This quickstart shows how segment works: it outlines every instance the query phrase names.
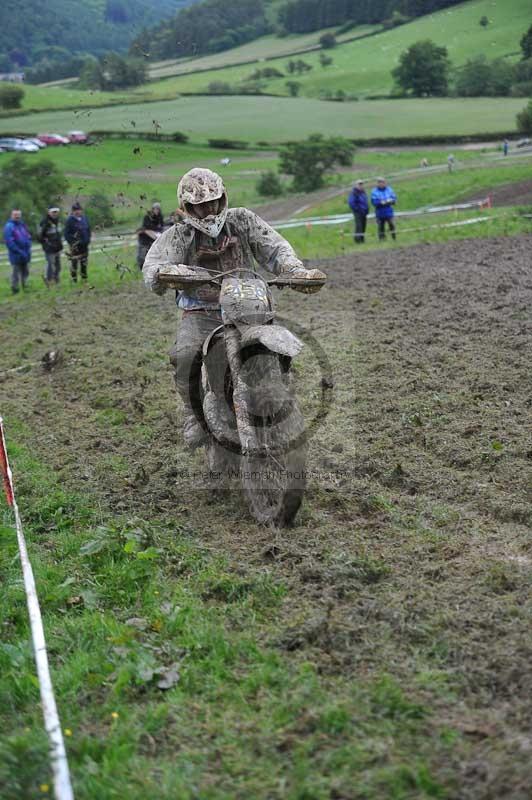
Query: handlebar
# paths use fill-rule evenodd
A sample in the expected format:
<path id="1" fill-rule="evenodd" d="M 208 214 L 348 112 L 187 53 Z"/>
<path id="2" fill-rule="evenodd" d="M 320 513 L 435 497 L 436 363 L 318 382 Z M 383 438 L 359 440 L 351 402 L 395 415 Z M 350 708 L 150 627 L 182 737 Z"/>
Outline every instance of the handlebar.
<path id="1" fill-rule="evenodd" d="M 159 282 L 167 287 L 176 289 L 197 288 L 204 285 L 210 285 L 219 286 L 223 277 L 236 273 L 244 271 L 245 270 L 232 270 L 217 275 L 205 276 L 179 275 L 171 273 L 159 272 L 158 277 Z M 291 278 L 287 276 L 280 276 L 270 279 L 265 279 L 253 270 L 246 270 L 261 278 L 269 286 L 274 286 L 279 288 L 292 287 L 309 287 L 313 286 L 320 287 L 324 285 L 326 281 L 313 279 Z"/>

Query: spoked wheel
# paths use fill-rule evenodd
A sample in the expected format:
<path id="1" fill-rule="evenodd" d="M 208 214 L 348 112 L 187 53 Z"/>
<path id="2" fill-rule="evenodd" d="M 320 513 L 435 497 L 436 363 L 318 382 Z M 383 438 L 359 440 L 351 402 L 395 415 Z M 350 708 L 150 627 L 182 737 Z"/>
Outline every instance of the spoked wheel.
<path id="1" fill-rule="evenodd" d="M 292 522 L 302 502 L 305 486 L 306 445 L 304 439 L 304 420 L 282 371 L 279 356 L 259 347 L 255 352 L 243 360 L 241 375 L 247 387 L 248 408 L 253 425 L 257 447 L 242 456 L 241 473 L 243 490 L 252 514 L 260 524 L 282 526 Z"/>

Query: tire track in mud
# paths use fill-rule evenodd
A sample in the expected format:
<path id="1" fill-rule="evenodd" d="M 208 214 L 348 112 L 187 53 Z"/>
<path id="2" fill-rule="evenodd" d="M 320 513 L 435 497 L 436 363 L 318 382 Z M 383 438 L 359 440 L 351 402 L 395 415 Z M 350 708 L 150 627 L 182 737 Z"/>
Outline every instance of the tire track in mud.
<path id="1" fill-rule="evenodd" d="M 156 298 L 138 284 L 118 288 L 111 293 L 80 292 L 56 301 L 2 309 L 4 368 L 39 360 L 45 350 L 60 347 L 64 361 L 50 373 L 38 368 L 1 377 L 2 416 L 26 423 L 21 439 L 71 487 L 93 495 L 94 502 L 116 514 L 162 520 L 177 517 L 204 547 L 225 555 L 238 573 L 268 572 L 287 587 L 276 644 L 294 657 L 315 662 L 325 676 L 390 672 L 419 694 L 418 673 L 438 671 L 453 685 L 454 701 L 432 694 L 432 736 L 441 724 L 471 733 L 470 759 L 451 765 L 460 779 L 460 798 L 519 797 L 528 768 L 526 711 L 532 654 L 526 613 L 532 555 L 529 533 L 532 522 L 532 408 L 529 365 L 532 330 L 531 235 L 391 249 L 316 262 L 330 274 L 327 287 L 318 296 L 279 295 L 279 314 L 307 325 L 328 353 L 335 379 L 335 400 L 327 418 L 310 443 L 309 465 L 312 469 L 305 505 L 293 530 L 273 531 L 254 526 L 235 486 L 220 492 L 202 480 L 202 454 L 188 455 L 181 446 L 171 376 L 165 353 L 172 341 L 176 315 L 171 297 Z M 304 403 L 311 402 L 315 388 L 302 369 L 297 375 Z"/>

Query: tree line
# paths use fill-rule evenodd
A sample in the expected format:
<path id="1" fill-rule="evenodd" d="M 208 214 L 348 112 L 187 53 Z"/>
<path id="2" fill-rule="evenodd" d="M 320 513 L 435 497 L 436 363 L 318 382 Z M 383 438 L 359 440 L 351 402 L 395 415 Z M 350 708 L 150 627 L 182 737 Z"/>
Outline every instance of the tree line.
<path id="1" fill-rule="evenodd" d="M 289 0 L 279 7 L 278 15 L 280 23 L 287 33 L 304 33 L 347 23 L 352 25 L 384 23 L 395 15 L 400 15 L 401 21 L 425 15 L 462 2 L 462 0 Z"/>
<path id="2" fill-rule="evenodd" d="M 148 54 L 153 59 L 187 56 L 222 51 L 255 39 L 262 35 L 271 31 L 271 24 L 266 20 L 265 0 L 232 0 L 231 4 L 225 0 L 206 0 L 189 8 L 181 9 L 173 19 L 164 21 L 153 28 L 144 29 L 130 46 L 131 55 Z"/>
<path id="3" fill-rule="evenodd" d="M 392 26 L 446 7 L 458 4 L 461 0 L 288 0 L 273 8 L 268 0 L 235 0 L 229 4 L 224 0 L 204 0 L 191 7 L 180 10 L 173 19 L 167 20 L 152 28 L 145 29 L 137 36 L 130 49 L 131 54 L 148 53 L 152 59 L 171 58 L 216 52 L 231 48 L 272 32 L 279 34 L 302 33 L 340 25 L 351 27 L 361 24 L 376 23 Z"/>
<path id="4" fill-rule="evenodd" d="M 9 72 L 28 68 L 45 70 L 53 60 L 55 70 L 59 65 L 59 59 L 51 58 L 49 52 L 58 47 L 66 51 L 66 59 L 89 54 L 99 56 L 110 50 L 125 52 L 134 36 L 145 26 L 171 15 L 192 0 L 100 0 L 74 4 L 69 0 L 18 0 L 17 4 L 0 3 L 0 72 Z M 52 80 L 78 74 L 70 69 L 68 75 L 55 73 L 44 80 Z"/>

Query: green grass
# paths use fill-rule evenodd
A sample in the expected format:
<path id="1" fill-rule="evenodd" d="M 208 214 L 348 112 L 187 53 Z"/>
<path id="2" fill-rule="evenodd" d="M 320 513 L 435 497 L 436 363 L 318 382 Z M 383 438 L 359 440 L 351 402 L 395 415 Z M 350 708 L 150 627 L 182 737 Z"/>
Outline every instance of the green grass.
<path id="1" fill-rule="evenodd" d="M 176 184 L 183 173 L 197 164 L 217 170 L 222 169 L 218 160 L 228 153 L 206 147 L 130 140 L 104 140 L 92 147 L 51 148 L 25 158 L 38 160 L 50 158 L 67 172 L 70 184 L 65 206 L 76 196 L 85 204 L 92 193 L 101 192 L 110 197 L 119 229 L 132 233 L 140 222 L 145 209 L 155 198 L 161 202 L 166 215 L 176 206 Z M 328 201 L 312 202 L 312 194 L 298 199 L 295 206 L 308 205 L 301 218 L 347 212 L 347 188 L 355 176 L 370 176 L 382 173 L 388 176 L 398 195 L 398 210 L 412 210 L 425 206 L 454 203 L 469 197 L 482 198 L 494 187 L 532 178 L 531 158 L 501 160 L 491 151 L 456 151 L 457 165 L 454 173 L 407 172 L 419 166 L 420 157 L 428 151 L 366 151 L 360 148 L 355 155 L 353 170 L 327 177 L 331 188 L 338 184 L 339 194 Z M 275 153 L 231 150 L 232 164 L 223 171 L 232 205 L 258 206 L 267 200 L 258 195 L 255 184 L 261 170 L 276 168 L 278 163 Z M 301 228 L 283 231 L 304 259 L 337 255 L 353 248 L 350 222 L 338 226 Z M 90 260 L 90 285 L 100 288 L 136 278 L 135 252 L 126 239 L 122 248 L 94 243 Z M 407 236 L 407 242 L 438 241 L 465 236 L 483 236 L 489 230 L 505 231 L 509 224 L 508 220 L 470 227 L 445 229 L 423 227 L 457 219 L 437 216 L 400 220 L 399 226 L 422 229 Z M 63 256 L 63 281 L 59 290 L 48 291 L 40 281 L 44 268 L 40 246 L 35 243 L 31 293 L 41 297 L 68 294 L 71 290 L 67 269 L 68 261 Z M 4 252 L 2 260 L 3 279 L 0 285 L 0 301 L 11 301 L 8 280 L 10 269 Z M 445 165 L 447 151 L 432 150 L 428 153 L 431 165 Z M 528 230 L 526 223 L 511 222 L 509 230 Z M 370 232 L 368 246 L 378 246 Z M 5 160 L 18 157 L 13 154 L 5 154 Z M 290 198 L 289 194 L 279 198 L 280 202 Z M 21 295 L 13 301 L 24 303 Z"/>
<path id="2" fill-rule="evenodd" d="M 69 295 L 73 292 L 82 293 L 94 289 L 108 289 L 139 278 L 139 273 L 135 260 L 135 248 L 125 243 L 122 247 L 105 248 L 96 245 L 90 250 L 88 271 L 89 279 L 86 288 L 82 283 L 72 284 L 69 275 L 69 263 L 66 257 L 62 255 L 62 268 L 59 285 L 48 289 L 42 279 L 45 266 L 44 260 L 34 261 L 30 268 L 29 290 L 12 297 L 8 279 L 11 270 L 5 258 L 1 263 L 2 278 L 0 282 L 0 303 L 7 302 L 19 303 L 22 308 L 31 298 L 36 302 L 49 301 Z M 38 245 L 34 249 L 34 255 L 43 256 Z"/>
<path id="3" fill-rule="evenodd" d="M 359 41 L 343 42 L 330 52 L 335 62 L 325 69 L 319 65 L 319 52 L 306 53 L 303 59 L 313 66 L 311 71 L 295 78 L 301 85 L 301 94 L 311 98 L 340 90 L 363 99 L 366 95 L 391 93 L 393 82 L 390 74 L 402 52 L 415 41 L 429 37 L 437 44 L 447 47 L 453 66 L 457 67 L 473 56 L 484 54 L 491 58 L 506 57 L 515 60 L 520 56 L 519 40 L 529 25 L 530 10 L 528 0 L 509 0 L 504 4 L 495 4 L 490 0 L 474 0 L 455 7 L 421 17 L 408 24 Z M 0 130 L 41 130 L 59 126 L 64 130 L 89 121 L 90 117 L 77 119 L 77 108 L 136 102 L 171 100 L 181 93 L 206 92 L 211 81 L 224 81 L 236 86 L 255 70 L 256 65 L 250 64 L 222 69 L 223 65 L 251 59 L 261 59 L 316 42 L 322 31 L 307 35 L 282 38 L 268 36 L 229 51 L 192 60 L 160 62 L 152 67 L 152 81 L 135 90 L 117 93 L 76 90 L 62 87 L 43 87 L 27 86 L 23 106 L 26 111 L 73 107 L 74 111 L 65 122 L 65 117 L 50 118 L 46 115 L 30 129 L 16 117 Z M 480 132 L 485 124 L 487 131 L 494 130 L 485 114 L 479 115 L 477 126 L 460 125 L 460 119 L 463 115 L 463 104 L 451 112 L 451 127 L 442 132 L 463 133 Z M 287 73 L 284 78 L 265 81 L 265 92 L 287 96 L 286 80 L 291 79 Z M 298 100 L 295 113 L 307 122 L 316 116 L 337 116 L 333 109 L 321 112 L 311 111 Z M 147 106 L 147 112 L 142 112 L 142 129 L 161 113 L 161 108 Z M 357 125 L 371 113 L 365 106 L 354 109 Z M 282 55 L 271 62 L 272 66 L 285 71 L 287 56 Z M 345 34 L 346 38 L 367 33 L 372 28 L 362 27 Z M 203 105 L 198 114 L 211 123 L 212 117 Z M 174 118 L 170 130 L 188 130 L 188 125 L 177 124 Z M 491 21 L 486 29 L 477 23 L 484 14 Z M 240 117 L 241 108 L 237 103 L 232 110 L 233 117 Z M 190 116 L 185 106 L 182 113 L 176 108 L 177 117 Z M 240 124 L 236 122 L 231 127 L 233 137 Z M 210 101 L 216 109 L 218 97 Z M 116 109 L 120 124 L 125 121 Z M 113 118 L 115 111 L 109 109 L 109 119 Z M 513 109 L 511 99 L 504 102 Z M 181 71 L 186 74 L 168 77 Z M 353 116 L 353 109 L 349 108 L 349 117 Z M 211 66 L 213 71 L 201 71 Z M 408 112 L 400 110 L 400 117 Z M 513 118 L 514 110 L 508 116 Z"/>
<path id="4" fill-rule="evenodd" d="M 172 297 L 157 298 L 140 287 L 131 249 L 117 254 L 132 271 L 118 270 L 111 257 L 91 256 L 88 288 L 48 290 L 33 278 L 30 294 L 11 298 L 1 282 L 3 369 L 24 368 L 2 378 L 2 407 L 17 495 L 40 596 L 57 699 L 78 800 L 330 800 L 422 800 L 519 793 L 527 777 L 526 719 L 522 679 L 531 660 L 526 644 L 529 505 L 524 501 L 528 447 L 524 433 L 527 399 L 518 347 L 531 314 L 510 257 L 498 289 L 473 295 L 467 281 L 455 315 L 449 310 L 459 293 L 442 269 L 404 293 L 408 304 L 396 306 L 401 287 L 392 283 L 395 264 L 390 258 L 386 286 L 367 269 L 360 282 L 348 283 L 347 271 L 357 273 L 357 263 L 333 265 L 330 283 L 318 299 L 284 292 L 277 297 L 279 313 L 308 326 L 326 350 L 337 380 L 332 410 L 311 444 L 310 467 L 334 476 L 311 478 L 305 504 L 294 529 L 284 532 L 257 529 L 233 492 L 219 496 L 190 474 L 204 468 L 201 454 L 185 454 L 175 435 L 175 400 L 164 352 L 176 325 Z M 12 515 L 0 504 L 0 727 L 0 781 L 2 800 L 28 800 L 53 794 Z M 377 245 L 373 228 L 364 247 L 354 249 L 350 225 L 286 231 L 299 253 L 311 257 L 381 249 L 386 259 L 399 244 L 531 232 L 531 222 L 514 218 L 512 209 L 493 209 L 480 225 L 434 230 L 428 226 L 462 218 L 450 215 L 399 221 L 399 242 Z M 127 163 L 127 150 L 110 141 L 106 151 L 84 150 L 87 171 L 107 162 L 113 182 Z M 295 374 L 306 407 L 315 401 L 310 348 L 305 348 Z M 420 153 L 358 154 L 371 168 L 383 157 L 388 168 L 416 166 Z M 54 344 L 64 350 L 64 364 L 49 374 L 32 365 Z M 427 189 L 423 175 L 401 182 L 401 200 Z M 160 157 L 164 167 L 200 151 L 175 148 Z M 499 334 L 506 315 L 516 318 L 510 333 Z M 447 175 L 434 176 L 433 189 L 444 192 Z M 484 246 L 507 256 L 500 239 Z M 492 351 L 484 346 L 490 336 L 503 348 Z M 496 165 L 483 176 L 500 175 Z"/>
<path id="5" fill-rule="evenodd" d="M 72 130 L 81 127 L 75 123 L 78 106 L 81 110 L 88 106 L 106 106 L 113 104 L 122 103 L 132 99 L 131 92 L 104 92 L 89 90 L 78 90 L 69 88 L 41 86 L 25 84 L 22 105 L 23 111 L 41 111 L 45 109 L 59 109 L 67 107 L 73 110 L 73 119 Z M 138 95 L 139 101 L 144 97 L 149 97 L 149 93 L 140 91 Z M 2 118 L 9 117 L 4 110 L 1 116 Z M 44 128 L 39 127 L 38 132 L 46 132 Z"/>
<path id="6" fill-rule="evenodd" d="M 399 137 L 446 135 L 490 134 L 515 130 L 515 114 L 525 106 L 523 98 L 505 98 L 503 102 L 488 98 L 445 98 L 369 101 L 355 103 L 330 103 L 308 98 L 299 99 L 260 97 L 182 97 L 172 101 L 94 109 L 86 116 L 67 111 L 45 112 L 41 114 L 0 119 L 0 132 L 17 131 L 31 133 L 46 129 L 60 132 L 81 127 L 90 130 L 139 131 L 169 134 L 180 130 L 200 143 L 214 136 L 257 142 L 277 143 L 289 140 L 306 138 L 310 133 L 324 130 L 330 135 L 342 135 L 350 138 Z"/>
<path id="7" fill-rule="evenodd" d="M 405 689 L 395 676 L 379 670 L 358 679 L 349 674 L 321 675 L 310 658 L 296 658 L 279 644 L 286 632 L 277 619 L 288 589 L 265 568 L 234 570 L 224 558 L 206 550 L 185 502 L 166 518 L 123 517 L 93 506 L 89 496 L 69 491 L 59 476 L 30 452 L 31 429 L 11 413 L 6 431 L 18 497 L 44 617 L 53 676 L 76 795 L 81 800 L 109 800 L 119 795 L 132 800 L 260 798 L 328 800 L 331 790 L 354 797 L 418 798 L 445 797 L 442 783 L 432 774 L 431 761 L 438 753 L 444 760 L 458 741 L 439 728 L 429 740 L 425 731 L 432 715 L 426 701 L 428 686 Z M 4 631 L 0 648 L 0 721 L 4 733 L 0 746 L 0 779 L 3 800 L 49 795 L 51 781 L 14 531 L 7 511 L 0 529 L 1 617 Z M 87 422 L 105 436 L 107 422 L 99 411 Z M 106 460 L 102 474 L 123 474 L 123 465 Z M 139 437 L 136 428 L 121 427 L 121 435 Z M 163 679 L 170 688 L 164 691 L 157 684 Z M 43 403 L 51 400 L 42 388 Z"/>
<path id="8" fill-rule="evenodd" d="M 532 232 L 532 220 L 520 216 L 517 208 L 506 207 L 501 209 L 482 210 L 474 209 L 467 212 L 457 212 L 427 215 L 409 218 L 397 218 L 398 239 L 396 244 L 389 238 L 384 242 L 377 241 L 375 222 L 369 220 L 366 241 L 363 247 L 355 246 L 352 236 L 354 227 L 350 221 L 330 226 L 320 226 L 302 222 L 301 227 L 281 230 L 282 235 L 290 242 L 301 258 L 310 259 L 334 257 L 370 250 L 393 250 L 397 245 L 404 246 L 422 243 L 439 243 L 467 238 L 483 238 L 487 236 L 509 236 Z M 135 247 L 126 244 L 118 248 L 107 248 L 95 245 L 92 250 L 89 261 L 89 279 L 87 287 L 70 282 L 66 257 L 62 259 L 61 285 L 50 289 L 46 288 L 40 277 L 44 270 L 44 264 L 35 262 L 31 267 L 28 293 L 12 297 L 7 279 L 9 268 L 4 261 L 5 279 L 0 282 L 0 304 L 7 303 L 24 308 L 29 301 L 37 303 L 54 301 L 76 293 L 80 296 L 91 290 L 112 291 L 116 287 L 140 280 L 135 260 Z M 97 420 L 108 425 L 120 425 L 125 421 L 118 409 L 104 407 L 97 412 Z M 446 227 L 450 224 L 474 218 L 484 220 L 470 225 Z"/>
<path id="9" fill-rule="evenodd" d="M 117 140 L 105 139 L 90 147 L 49 148 L 28 156 L 32 161 L 51 160 L 66 173 L 69 180 L 69 190 L 65 205 L 74 197 L 79 197 L 83 203 L 92 194 L 99 192 L 106 194 L 112 202 L 117 222 L 134 230 L 141 219 L 147 204 L 156 199 L 162 202 L 164 212 L 168 215 L 177 205 L 176 190 L 178 181 L 185 172 L 198 165 L 223 172 L 234 205 L 256 204 L 259 200 L 255 187 L 259 173 L 276 165 L 275 154 L 267 151 L 240 150 L 230 151 L 232 162 L 229 168 L 220 165 L 220 159 L 228 155 L 228 151 L 215 149 L 206 146 L 146 141 L 138 139 Z M 3 164 L 19 155 L 6 153 L 2 161 Z"/>
<path id="10" fill-rule="evenodd" d="M 397 233 L 397 242 L 392 241 L 389 236 L 385 242 L 378 242 L 375 221 L 369 220 L 365 244 L 361 248 L 353 243 L 353 224 L 348 222 L 332 226 L 319 226 L 309 223 L 300 227 L 281 231 L 302 258 L 316 259 L 341 256 L 350 252 L 355 253 L 370 250 L 392 250 L 398 246 L 404 247 L 421 243 L 442 243 L 454 240 L 477 238 L 482 239 L 489 236 L 506 236 L 532 232 L 532 220 L 518 216 L 517 209 L 506 208 L 490 210 L 472 210 L 467 213 L 434 214 L 418 217 L 396 219 Z M 453 227 L 445 227 L 450 223 L 455 223 L 479 217 L 484 221 L 473 224 Z"/>
<path id="11" fill-rule="evenodd" d="M 446 205 L 474 197 L 480 199 L 487 196 L 490 191 L 496 187 L 527 179 L 532 180 L 532 157 L 515 162 L 486 162 L 480 157 L 477 162 L 470 160 L 462 162 L 460 153 L 455 170 L 451 175 L 445 171 L 440 173 L 425 173 L 421 171 L 414 175 L 400 175 L 390 180 L 397 190 L 399 201 L 396 209 L 405 211 L 431 206 Z M 311 206 L 304 212 L 303 216 L 316 216 L 342 213 L 346 212 L 346 196 L 339 196 Z M 368 195 L 373 186 L 367 185 Z M 432 163 L 437 163 L 437 159 L 433 158 Z M 388 171 L 382 170 L 385 176 Z"/>
<path id="12" fill-rule="evenodd" d="M 284 82 L 293 79 L 301 83 L 301 94 L 314 98 L 327 91 L 334 93 L 339 90 L 362 98 L 369 94 L 389 94 L 394 86 L 390 72 L 397 65 L 400 54 L 416 41 L 429 38 L 438 45 L 447 47 L 453 66 L 460 66 L 469 58 L 483 53 L 490 58 L 507 57 L 517 61 L 521 54 L 519 42 L 530 23 L 530 5 L 528 0 L 508 0 L 503 4 L 496 4 L 489 0 L 475 0 L 419 18 L 408 24 L 363 40 L 341 44 L 329 53 L 334 59 L 334 64 L 323 69 L 319 62 L 319 52 L 305 54 L 304 59 L 314 69 L 300 76 L 266 81 L 266 91 L 278 94 L 289 94 Z M 235 86 L 255 70 L 251 65 L 210 72 L 187 75 L 164 83 L 150 85 L 152 90 L 173 88 L 177 92 L 193 92 L 206 91 L 210 81 L 225 81 Z M 479 26 L 479 20 L 484 14 L 489 18 L 491 24 L 486 28 Z M 284 70 L 283 60 L 275 60 L 270 65 Z M 231 61 L 231 50 L 224 55 Z"/>
<path id="13" fill-rule="evenodd" d="M 300 35 L 296 34 L 279 37 L 271 35 L 261 37 L 253 41 L 227 51 L 210 55 L 197 57 L 192 59 L 188 58 L 155 62 L 149 66 L 149 77 L 154 79 L 192 72 L 199 70 L 214 68 L 222 68 L 230 64 L 268 59 L 276 57 L 287 57 L 293 52 L 318 45 L 320 37 L 327 32 L 335 32 L 333 28 Z M 377 26 L 361 26 L 337 37 L 338 42 L 358 36 L 363 36 L 379 28 Z"/>

